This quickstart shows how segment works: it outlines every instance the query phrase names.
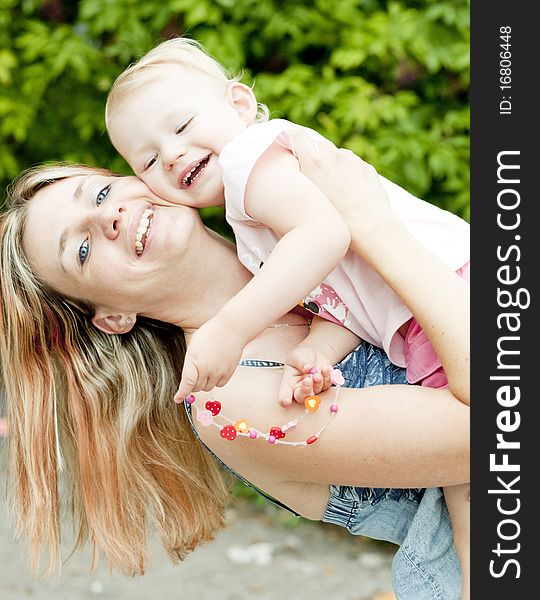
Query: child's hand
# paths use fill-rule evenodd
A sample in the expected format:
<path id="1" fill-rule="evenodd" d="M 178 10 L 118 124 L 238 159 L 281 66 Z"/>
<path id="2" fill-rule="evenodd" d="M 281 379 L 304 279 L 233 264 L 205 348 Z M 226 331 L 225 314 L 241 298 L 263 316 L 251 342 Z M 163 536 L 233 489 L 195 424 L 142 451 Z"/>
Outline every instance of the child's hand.
<path id="1" fill-rule="evenodd" d="M 221 323 L 218 319 L 214 318 L 209 321 L 193 334 L 186 353 L 180 385 L 174 398 L 175 402 L 181 402 L 193 392 L 203 391 L 209 391 L 216 387 L 222 387 L 228 382 L 239 363 L 245 344 L 236 331 L 232 330 Z"/>
<path id="2" fill-rule="evenodd" d="M 325 356 L 305 346 L 300 346 L 291 351 L 286 359 L 278 397 L 281 406 L 286 407 L 290 406 L 294 400 L 302 404 L 307 396 L 318 394 L 328 389 L 331 385 L 331 374 L 333 366 Z"/>

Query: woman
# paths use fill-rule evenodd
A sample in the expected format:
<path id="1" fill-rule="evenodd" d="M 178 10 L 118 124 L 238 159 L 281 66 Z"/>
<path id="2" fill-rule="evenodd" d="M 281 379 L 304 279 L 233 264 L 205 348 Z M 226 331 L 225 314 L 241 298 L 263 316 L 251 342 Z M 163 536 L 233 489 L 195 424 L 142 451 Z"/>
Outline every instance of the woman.
<path id="1" fill-rule="evenodd" d="M 179 559 L 222 526 L 227 489 L 213 460 L 195 440 L 185 411 L 171 401 L 181 371 L 184 340 L 210 317 L 251 278 L 239 263 L 230 244 L 204 228 L 196 211 L 181 206 L 163 207 L 137 178 L 118 178 L 106 172 L 74 167 L 50 169 L 24 177 L 11 191 L 12 207 L 2 219 L 0 336 L 10 424 L 9 451 L 18 529 L 28 538 L 35 567 L 41 545 L 49 551 L 49 569 L 55 568 L 59 557 L 58 491 L 59 445 L 62 449 L 67 497 L 72 501 L 78 544 L 90 537 L 95 550 L 103 550 L 112 564 L 129 573 L 144 572 L 148 520 L 154 519 L 170 556 Z M 468 410 L 444 391 L 408 386 L 341 390 L 339 412 L 316 444 L 303 449 L 243 439 L 228 442 L 213 428 L 196 427 L 204 442 L 233 469 L 306 518 L 333 520 L 350 500 L 345 493 L 366 494 L 368 517 L 358 524 L 359 531 L 377 537 L 378 510 L 384 514 L 387 539 L 403 543 L 419 514 L 420 493 L 367 492 L 336 486 L 423 487 L 467 482 Z M 398 225 L 384 227 L 385 238 L 368 234 L 380 219 L 392 219 L 384 209 L 367 211 L 359 236 L 353 231 L 357 251 L 377 263 L 381 274 L 407 298 L 420 323 L 430 332 L 447 372 L 462 372 L 457 358 L 468 354 L 461 337 L 450 332 L 454 320 L 463 316 L 458 299 L 467 295 L 458 279 L 421 251 Z M 218 391 L 223 413 L 232 419 L 247 419 L 262 430 L 293 419 L 300 408 L 281 409 L 276 400 L 280 374 L 276 369 L 239 368 L 229 384 Z M 247 346 L 245 357 L 283 362 L 284 356 L 308 333 L 305 317 L 290 313 Z M 426 283 L 401 274 L 424 267 L 432 273 L 428 292 L 444 287 L 446 312 L 437 327 L 429 327 L 432 303 L 417 300 L 417 295 L 427 298 Z M 441 581 L 414 593 L 405 568 L 417 571 L 409 552 L 395 568 L 396 579 L 407 588 L 400 597 L 457 597 L 437 594 Z M 135 251 L 135 234 L 149 208 L 153 213 L 150 235 L 140 257 Z M 297 426 L 297 440 L 322 427 L 328 417 L 319 410 Z M 331 197 L 346 175 L 325 173 Z M 360 169 L 361 186 L 377 187 L 370 169 Z M 429 514 L 445 520 L 438 508 L 436 494 L 430 493 Z M 399 377 L 378 357 L 383 369 L 389 383 Z M 350 178 L 345 188 L 358 190 L 358 179 Z M 440 555 L 449 562 L 448 543 Z M 204 405 L 206 395 L 196 399 Z"/>

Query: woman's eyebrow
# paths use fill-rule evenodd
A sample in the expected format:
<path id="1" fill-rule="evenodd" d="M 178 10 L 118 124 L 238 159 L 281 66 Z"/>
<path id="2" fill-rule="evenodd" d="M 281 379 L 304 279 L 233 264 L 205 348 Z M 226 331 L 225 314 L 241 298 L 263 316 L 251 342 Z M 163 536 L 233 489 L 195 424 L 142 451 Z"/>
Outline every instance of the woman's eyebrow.
<path id="1" fill-rule="evenodd" d="M 67 229 L 65 229 L 62 233 L 60 237 L 58 251 L 58 256 L 59 262 L 64 272 L 67 272 L 62 260 L 65 249 L 67 237 Z"/>
<path id="2" fill-rule="evenodd" d="M 89 175 L 88 175 L 83 177 L 75 189 L 73 195 L 73 199 L 75 200 L 79 200 L 82 193 L 83 187 L 87 180 L 93 176 Z"/>
<path id="3" fill-rule="evenodd" d="M 58 258 L 61 266 L 64 271 L 67 272 L 62 260 L 65 249 L 67 238 L 68 232 L 68 228 L 65 228 L 62 232 L 59 240 L 58 253 Z M 75 189 L 73 193 L 73 200 L 76 201 L 80 200 L 85 183 L 92 177 L 92 175 L 88 175 L 83 177 Z"/>

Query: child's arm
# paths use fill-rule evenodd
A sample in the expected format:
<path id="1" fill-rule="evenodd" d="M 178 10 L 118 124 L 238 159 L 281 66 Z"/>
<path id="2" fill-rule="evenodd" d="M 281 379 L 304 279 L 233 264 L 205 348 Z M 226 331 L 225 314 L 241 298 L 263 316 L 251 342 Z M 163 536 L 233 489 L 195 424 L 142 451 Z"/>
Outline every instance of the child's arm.
<path id="1" fill-rule="evenodd" d="M 350 239 L 349 229 L 335 208 L 310 180 L 301 174 L 296 160 L 291 153 L 275 143 L 258 161 L 249 179 L 245 199 L 246 210 L 253 219 L 266 225 L 281 237 L 260 272 L 210 320 L 193 335 L 186 356 L 180 386 L 175 398 L 182 399 L 194 391 L 209 390 L 216 386 L 223 386 L 234 372 L 246 344 L 293 307 L 331 272 L 348 250 Z"/>
<path id="2" fill-rule="evenodd" d="M 313 394 L 318 394 L 330 388 L 333 365 L 352 351 L 362 340 L 346 328 L 319 317 L 314 317 L 309 334 L 300 345 L 290 352 L 286 359 L 278 397 L 281 406 L 287 407 L 295 400 L 302 404 L 306 397 Z M 318 371 L 313 373 L 314 368 Z"/>

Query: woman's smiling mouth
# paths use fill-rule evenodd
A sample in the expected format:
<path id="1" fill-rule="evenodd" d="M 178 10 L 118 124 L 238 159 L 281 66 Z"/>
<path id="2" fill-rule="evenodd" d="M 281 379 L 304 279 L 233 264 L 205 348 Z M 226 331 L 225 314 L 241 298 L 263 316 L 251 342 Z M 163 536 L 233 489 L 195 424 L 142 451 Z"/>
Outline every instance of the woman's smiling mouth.
<path id="1" fill-rule="evenodd" d="M 154 214 L 152 209 L 146 209 L 143 213 L 140 220 L 136 235 L 135 244 L 135 250 L 137 255 L 141 256 L 144 250 L 149 234 L 152 225 L 153 219 Z"/>

